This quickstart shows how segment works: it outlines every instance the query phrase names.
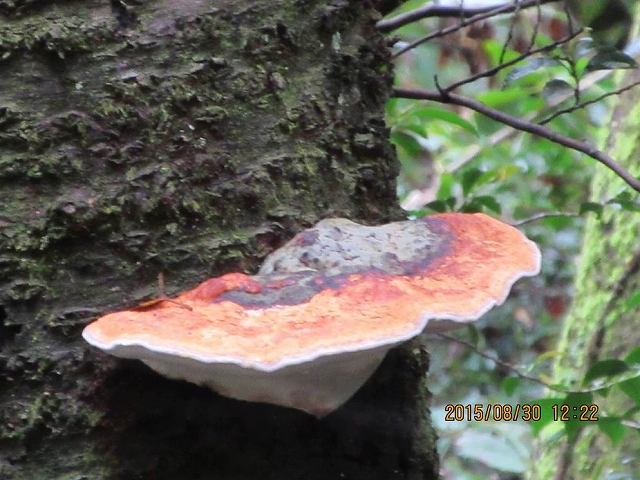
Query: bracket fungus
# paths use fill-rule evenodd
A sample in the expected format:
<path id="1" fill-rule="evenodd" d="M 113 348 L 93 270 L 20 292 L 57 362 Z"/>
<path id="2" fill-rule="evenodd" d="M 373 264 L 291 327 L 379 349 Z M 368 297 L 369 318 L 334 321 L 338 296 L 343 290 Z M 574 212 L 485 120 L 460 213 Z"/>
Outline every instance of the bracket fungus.
<path id="1" fill-rule="evenodd" d="M 353 395 L 380 364 L 388 350 L 423 332 L 443 332 L 476 320 L 493 306 L 503 302 L 516 279 L 537 274 L 540 267 L 540 250 L 519 231 L 484 214 L 463 214 L 449 213 L 373 227 L 363 226 L 344 219 L 326 219 L 295 237 L 268 257 L 257 276 L 232 273 L 208 280 L 172 300 L 105 315 L 85 328 L 83 336 L 88 343 L 118 357 L 139 359 L 163 375 L 207 386 L 223 395 L 247 401 L 264 402 L 296 408 L 321 417 L 339 407 Z"/>

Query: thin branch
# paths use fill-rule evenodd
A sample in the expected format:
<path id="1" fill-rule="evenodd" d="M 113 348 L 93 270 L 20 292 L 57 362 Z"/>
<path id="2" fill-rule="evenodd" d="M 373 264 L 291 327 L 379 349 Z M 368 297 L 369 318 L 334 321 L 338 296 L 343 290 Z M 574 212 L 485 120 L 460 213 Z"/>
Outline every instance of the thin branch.
<path id="1" fill-rule="evenodd" d="M 540 26 L 542 22 L 542 17 L 541 2 L 537 2 L 536 7 L 537 20 L 534 25 L 534 29 L 527 50 L 531 50 L 534 46 L 536 40 L 538 36 Z"/>
<path id="2" fill-rule="evenodd" d="M 457 31 L 466 26 L 485 19 L 504 13 L 508 12 L 513 10 L 513 5 L 508 5 L 497 8 L 494 8 L 486 13 L 475 15 L 471 17 L 461 19 L 457 25 L 442 29 L 415 40 L 407 44 L 392 55 L 392 58 L 396 58 L 406 52 L 428 41 Z"/>
<path id="3" fill-rule="evenodd" d="M 504 5 L 497 8 L 495 5 L 486 7 L 475 7 L 445 6 L 432 4 L 407 12 L 398 15 L 388 19 L 383 19 L 376 24 L 376 28 L 381 32 L 386 33 L 397 29 L 401 27 L 425 18 L 447 18 L 451 17 L 456 18 L 467 18 L 495 11 L 496 10 L 501 10 L 497 13 L 508 13 L 518 8 L 528 8 L 537 4 L 555 3 L 560 0 L 527 0 L 529 1 L 516 2 Z"/>
<path id="4" fill-rule="evenodd" d="M 477 144 L 469 146 L 447 170 L 449 172 L 456 171 L 471 161 L 482 151 L 482 147 Z M 506 140 L 516 134 L 517 130 L 509 126 L 505 126 L 488 137 L 488 145 L 493 146 L 498 144 Z M 591 73 L 581 81 L 581 88 L 585 89 L 591 86 L 610 75 L 613 70 L 604 70 Z M 573 92 L 569 94 L 564 94 L 554 98 L 548 105 L 551 108 L 557 106 L 572 96 Z M 524 119 L 534 122 L 537 116 L 537 113 L 527 115 Z"/>
<path id="5" fill-rule="evenodd" d="M 448 86 L 445 90 L 448 92 L 452 91 L 462 86 L 484 77 L 489 77 L 494 75 L 503 69 L 516 64 L 525 59 L 536 54 L 550 51 L 565 43 L 567 43 L 581 33 L 582 33 L 582 29 L 562 39 L 552 43 L 527 52 L 520 55 L 513 59 L 506 62 L 502 62 L 495 67 L 471 76 L 465 78 Z"/>
<path id="6" fill-rule="evenodd" d="M 568 148 L 584 153 L 607 167 L 614 172 L 632 188 L 640 194 L 640 181 L 632 175 L 611 157 L 582 141 L 576 140 L 558 133 L 545 126 L 517 118 L 490 107 L 476 100 L 460 95 L 448 92 L 444 95 L 438 91 L 420 89 L 402 88 L 395 87 L 393 91 L 395 97 L 434 101 L 442 103 L 449 103 L 469 108 L 503 124 L 508 125 L 516 129 L 536 135 Z"/>
<path id="7" fill-rule="evenodd" d="M 560 116 L 583 108 L 589 105 L 599 102 L 607 97 L 617 95 L 627 91 L 639 85 L 640 85 L 640 80 L 639 80 L 626 86 L 611 92 L 608 92 L 588 101 L 578 103 L 572 106 L 565 109 L 560 110 L 547 117 L 539 122 L 539 124 L 543 125 L 548 123 L 552 120 Z"/>
<path id="8" fill-rule="evenodd" d="M 503 360 L 496 356 L 487 353 L 479 349 L 470 342 L 455 337 L 445 333 L 436 333 L 434 335 L 446 340 L 460 344 L 468 348 L 480 356 L 494 362 L 514 374 L 520 379 L 530 381 L 541 385 L 549 390 L 565 394 L 590 393 L 603 389 L 602 385 L 597 386 L 589 385 L 585 388 L 579 389 L 571 389 L 555 384 L 550 384 L 541 379 L 522 372 L 515 366 Z M 632 423 L 631 427 L 636 428 L 637 424 Z M 640 253 L 635 256 L 640 257 Z"/>
<path id="9" fill-rule="evenodd" d="M 495 356 L 490 355 L 480 350 L 470 343 L 466 341 L 449 335 L 444 333 L 435 334 L 442 338 L 462 345 L 472 350 L 479 355 L 496 363 L 514 374 L 520 379 L 530 381 L 539 384 L 548 389 L 563 393 L 568 393 L 567 390 L 547 383 L 537 377 L 531 376 L 521 372 L 517 367 Z"/>
<path id="10" fill-rule="evenodd" d="M 516 2 L 516 8 L 514 9 L 513 16 L 512 20 L 511 20 L 508 32 L 507 37 L 503 44 L 498 62 L 499 65 L 503 63 L 506 54 L 509 46 L 513 40 L 514 33 L 516 25 L 516 19 L 521 9 L 521 5 L 520 2 Z M 538 5 L 538 2 L 535 3 Z"/>
<path id="11" fill-rule="evenodd" d="M 468 17 L 462 15 L 459 23 L 450 27 L 442 29 L 415 40 L 407 44 L 392 55 L 392 58 L 396 58 L 406 52 L 428 41 L 457 31 L 462 28 L 477 22 L 483 20 L 502 14 L 512 12 L 518 8 L 528 8 L 536 5 L 541 1 L 544 3 L 550 3 L 557 0 L 532 0 L 521 2 L 516 0 L 514 3 L 492 8 L 481 13 Z"/>
<path id="12" fill-rule="evenodd" d="M 563 10 L 567 19 L 568 24 L 567 25 L 570 33 L 574 31 L 573 17 L 572 16 L 570 11 L 568 2 L 565 1 L 563 4 Z"/>
<path id="13" fill-rule="evenodd" d="M 518 227 L 544 219 L 549 218 L 565 217 L 566 218 L 581 218 L 581 215 L 577 213 L 567 212 L 543 212 L 541 213 L 535 214 L 530 217 L 512 222 L 510 224 L 511 226 Z"/>

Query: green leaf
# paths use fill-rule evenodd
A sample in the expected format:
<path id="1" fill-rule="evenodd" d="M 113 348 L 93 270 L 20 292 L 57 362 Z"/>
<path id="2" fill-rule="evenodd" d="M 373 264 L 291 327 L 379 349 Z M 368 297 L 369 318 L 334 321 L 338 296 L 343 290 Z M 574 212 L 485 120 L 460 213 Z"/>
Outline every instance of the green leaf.
<path id="1" fill-rule="evenodd" d="M 629 299 L 625 302 L 625 308 L 627 311 L 632 309 L 639 305 L 640 305 L 640 292 L 637 292 Z M 640 348 L 636 349 L 640 351 Z"/>
<path id="2" fill-rule="evenodd" d="M 611 199 L 606 202 L 608 204 L 619 205 L 623 210 L 632 211 L 640 211 L 640 204 L 637 200 L 637 197 L 633 196 L 630 192 L 625 190 L 619 194 L 615 197 Z"/>
<path id="3" fill-rule="evenodd" d="M 502 210 L 501 206 L 495 198 L 491 196 L 477 196 L 472 199 L 464 204 L 460 209 L 461 212 L 466 213 L 473 213 L 484 212 L 485 208 L 497 214 L 501 214 Z"/>
<path id="4" fill-rule="evenodd" d="M 595 43 L 593 39 L 588 37 L 584 37 L 577 41 L 575 45 L 574 55 L 579 58 L 590 56 L 596 52 L 596 47 Z"/>
<path id="5" fill-rule="evenodd" d="M 587 67 L 589 63 L 589 58 L 583 57 L 584 58 L 579 58 L 575 61 L 574 68 L 577 76 L 581 78 L 586 72 Z"/>
<path id="6" fill-rule="evenodd" d="M 579 392 L 580 393 L 571 393 L 566 396 L 560 404 L 563 405 L 567 405 L 569 408 L 567 416 L 568 416 L 569 420 L 564 422 L 565 431 L 569 440 L 574 440 L 579 432 L 585 424 L 579 419 L 585 407 L 590 407 L 593 403 L 591 394 Z"/>
<path id="7" fill-rule="evenodd" d="M 597 362 L 591 366 L 584 376 L 583 385 L 584 385 L 597 379 L 610 377 L 621 373 L 627 371 L 628 367 L 627 363 L 621 360 L 613 359 L 606 359 Z"/>
<path id="8" fill-rule="evenodd" d="M 551 217 L 544 218 L 541 222 L 544 226 L 548 227 L 552 230 L 558 231 L 563 229 L 568 228 L 575 224 L 575 218 L 568 216 L 549 216 Z"/>
<path id="9" fill-rule="evenodd" d="M 399 110 L 400 100 L 396 97 L 392 97 L 387 101 L 385 109 L 386 109 L 386 116 L 387 114 L 389 124 L 395 124 L 397 114 Z"/>
<path id="10" fill-rule="evenodd" d="M 494 197 L 488 196 L 484 196 L 480 197 L 476 197 L 476 200 L 481 201 L 486 207 L 494 212 L 499 215 L 502 213 L 502 207 L 499 203 Z"/>
<path id="11" fill-rule="evenodd" d="M 618 384 L 618 388 L 632 400 L 636 405 L 640 406 L 640 377 L 632 378 L 623 381 Z M 630 352 L 624 358 L 625 362 L 633 368 L 640 364 L 640 347 L 637 347 Z"/>
<path id="12" fill-rule="evenodd" d="M 636 202 L 622 202 L 624 201 L 618 202 L 618 204 L 623 210 L 629 211 L 636 212 L 640 211 L 640 205 Z"/>
<path id="13" fill-rule="evenodd" d="M 585 202 L 580 205 L 579 214 L 582 215 L 588 212 L 592 212 L 596 214 L 599 219 L 604 208 L 601 204 L 594 202 Z"/>
<path id="14" fill-rule="evenodd" d="M 497 65 L 504 51 L 503 61 L 509 61 L 514 59 L 518 57 L 519 53 L 514 50 L 510 49 L 504 50 L 504 44 L 494 39 L 488 39 L 482 44 L 485 50 L 489 57 L 491 65 Z"/>
<path id="15" fill-rule="evenodd" d="M 527 60 L 523 66 L 516 67 L 512 69 L 505 79 L 504 84 L 508 85 L 513 82 L 543 68 L 561 65 L 559 61 L 545 57 L 540 57 Z"/>
<path id="16" fill-rule="evenodd" d="M 513 102 L 520 101 L 530 93 L 521 88 L 516 87 L 503 90 L 492 90 L 480 93 L 477 97 L 478 100 L 487 105 L 492 107 L 496 107 Z"/>
<path id="17" fill-rule="evenodd" d="M 574 90 L 572 86 L 567 82 L 563 80 L 559 79 L 553 79 L 547 83 L 543 86 L 542 95 L 546 101 L 551 102 L 557 99 L 564 97 L 569 94 Z"/>
<path id="18" fill-rule="evenodd" d="M 439 200 L 446 200 L 454 196 L 454 192 L 455 178 L 451 173 L 446 172 L 441 175 L 440 181 L 440 185 L 436 197 Z"/>
<path id="19" fill-rule="evenodd" d="M 635 405 L 625 411 L 620 417 L 624 419 L 631 419 L 633 422 L 633 419 L 637 418 L 637 415 L 640 414 L 640 405 Z"/>
<path id="20" fill-rule="evenodd" d="M 640 377 L 621 382 L 618 384 L 618 388 L 637 405 L 640 406 Z"/>
<path id="21" fill-rule="evenodd" d="M 632 57 L 622 52 L 614 50 L 601 52 L 592 58 L 586 68 L 588 72 L 599 70 L 624 69 L 630 69 L 637 68 L 637 63 Z"/>
<path id="22" fill-rule="evenodd" d="M 512 376 L 504 378 L 501 384 L 502 389 L 505 393 L 509 397 L 513 395 L 518 388 L 521 382 L 521 378 Z"/>
<path id="23" fill-rule="evenodd" d="M 621 385 L 626 385 L 628 389 L 636 389 L 637 384 L 635 383 L 640 377 L 640 364 L 632 364 L 630 365 L 625 362 L 618 360 L 604 360 L 593 366 L 605 370 L 610 367 L 612 370 L 585 381 L 586 384 L 583 390 L 594 392 L 598 392 L 605 395 L 611 387 L 618 387 L 622 388 Z M 615 362 L 627 366 L 624 370 L 617 372 L 615 370 L 623 367 L 616 367 Z M 603 366 L 598 366 L 599 363 L 611 362 L 611 367 Z M 589 374 L 592 369 L 590 369 Z"/>
<path id="24" fill-rule="evenodd" d="M 420 144 L 414 136 L 395 129 L 391 133 L 391 141 L 398 147 L 403 149 L 409 156 L 414 157 L 420 153 L 424 151 L 424 147 Z"/>
<path id="25" fill-rule="evenodd" d="M 616 417 L 606 417 L 600 416 L 596 423 L 599 429 L 609 437 L 614 445 L 618 443 L 623 437 L 627 428 L 622 424 L 620 419 Z"/>
<path id="26" fill-rule="evenodd" d="M 475 168 L 471 168 L 464 171 L 461 183 L 463 191 L 463 195 L 467 196 L 473 188 L 476 183 L 482 176 L 484 172 L 482 170 Z"/>
<path id="27" fill-rule="evenodd" d="M 550 397 L 546 398 L 542 398 L 534 400 L 530 403 L 533 405 L 540 405 L 540 420 L 530 422 L 533 435 L 537 435 L 541 431 L 543 427 L 555 421 L 553 409 L 554 405 L 563 404 L 564 398 L 560 397 Z"/>
<path id="28" fill-rule="evenodd" d="M 455 197 L 451 197 L 444 200 L 436 200 L 428 203 L 424 206 L 436 212 L 441 213 L 452 211 L 455 206 L 456 201 Z"/>
<path id="29" fill-rule="evenodd" d="M 466 202 L 460 207 L 459 212 L 464 213 L 482 213 L 484 210 L 483 205 L 475 201 L 475 199 L 473 199 L 467 202 Z"/>
<path id="30" fill-rule="evenodd" d="M 493 181 L 503 182 L 503 181 L 508 179 L 515 174 L 519 174 L 523 172 L 523 168 L 517 165 L 510 164 L 501 166 L 494 169 L 486 172 L 478 183 L 483 184 Z"/>
<path id="31" fill-rule="evenodd" d="M 439 120 L 458 126 L 475 135 L 479 135 L 475 126 L 471 123 L 463 118 L 455 112 L 445 109 L 433 107 L 421 107 L 409 111 L 404 115 L 412 117 L 424 122 L 432 120 Z"/>
<path id="32" fill-rule="evenodd" d="M 486 171 L 476 168 L 470 168 L 464 171 L 461 182 L 464 197 L 468 196 L 473 190 L 483 185 L 493 182 L 503 182 L 516 173 L 521 173 L 522 171 L 521 167 L 514 165 L 503 165 L 496 168 Z"/>
<path id="33" fill-rule="evenodd" d="M 624 190 L 606 203 L 611 203 L 628 202 L 633 201 L 635 197 L 628 190 Z"/>
<path id="34" fill-rule="evenodd" d="M 636 364 L 640 364 L 640 346 L 638 346 L 627 354 L 624 359 L 625 362 L 630 365 Z M 635 296 L 640 295 L 640 291 L 639 293 Z"/>

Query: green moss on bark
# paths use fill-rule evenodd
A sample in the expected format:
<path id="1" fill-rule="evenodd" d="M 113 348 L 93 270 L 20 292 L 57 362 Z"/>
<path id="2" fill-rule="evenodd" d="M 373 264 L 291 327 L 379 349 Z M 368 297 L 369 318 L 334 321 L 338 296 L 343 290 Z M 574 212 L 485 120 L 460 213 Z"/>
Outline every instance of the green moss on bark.
<path id="1" fill-rule="evenodd" d="M 579 389 L 585 372 L 595 361 L 611 358 L 623 359 L 624 355 L 640 343 L 637 325 L 637 311 L 630 311 L 625 305 L 628 298 L 640 289 L 640 263 L 636 260 L 640 253 L 640 215 L 606 207 L 600 218 L 590 217 L 586 223 L 583 246 L 577 271 L 574 303 L 566 319 L 558 350 L 564 353 L 555 368 L 555 381 Z M 622 441 L 614 446 L 608 437 L 593 425 L 586 425 L 576 442 L 560 443 L 557 438 L 549 438 L 542 444 L 543 456 L 531 478 L 599 479 L 614 472 L 636 473 L 639 468 L 637 456 L 640 446 L 636 433 L 628 431 Z M 636 89 L 622 95 L 613 115 L 606 147 L 606 152 L 636 176 L 640 176 L 640 167 L 634 154 L 640 147 L 640 91 Z M 605 202 L 617 196 L 626 185 L 608 169 L 600 168 L 595 172 L 591 185 L 591 199 L 596 202 Z M 596 402 L 600 409 L 599 415 L 620 415 L 633 406 L 632 402 L 616 388 L 607 397 L 597 396 Z M 637 81 L 636 72 L 628 76 L 627 81 Z"/>

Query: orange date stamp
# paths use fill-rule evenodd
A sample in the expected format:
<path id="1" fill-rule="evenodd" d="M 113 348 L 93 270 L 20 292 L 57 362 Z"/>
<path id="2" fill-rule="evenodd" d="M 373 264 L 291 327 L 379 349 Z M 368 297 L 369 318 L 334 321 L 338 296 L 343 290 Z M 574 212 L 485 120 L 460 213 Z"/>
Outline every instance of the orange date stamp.
<path id="1" fill-rule="evenodd" d="M 445 421 L 517 421 L 521 420 L 526 421 L 539 421 L 542 417 L 542 407 L 538 404 L 480 404 L 449 404 L 445 405 Z"/>
<path id="2" fill-rule="evenodd" d="M 560 404 L 554 404 L 552 407 L 552 412 L 554 421 L 569 421 L 574 420 L 583 422 L 590 421 L 590 422 L 599 420 L 598 416 L 599 406 L 595 404 L 580 404 L 576 405 Z"/>
<path id="3" fill-rule="evenodd" d="M 487 404 L 479 403 L 477 404 L 445 404 L 445 421 L 453 422 L 462 421 L 541 421 L 543 414 L 541 404 Z M 573 420 L 582 422 L 599 420 L 598 415 L 599 407 L 595 404 L 570 405 L 564 404 L 555 404 L 550 407 L 553 420 L 564 422 Z"/>

